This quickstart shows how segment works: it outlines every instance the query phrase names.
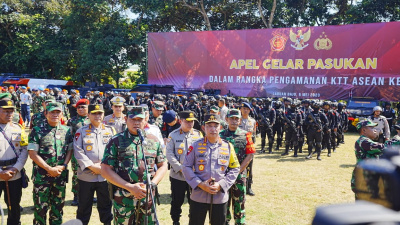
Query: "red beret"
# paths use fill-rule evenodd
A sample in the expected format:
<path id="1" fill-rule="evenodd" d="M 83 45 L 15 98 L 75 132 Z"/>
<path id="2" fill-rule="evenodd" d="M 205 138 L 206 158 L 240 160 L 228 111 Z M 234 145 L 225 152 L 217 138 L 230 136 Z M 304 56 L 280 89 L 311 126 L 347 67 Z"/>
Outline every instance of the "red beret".
<path id="1" fill-rule="evenodd" d="M 80 105 L 89 105 L 89 100 L 87 99 L 81 99 L 76 103 L 76 107 L 78 107 Z"/>

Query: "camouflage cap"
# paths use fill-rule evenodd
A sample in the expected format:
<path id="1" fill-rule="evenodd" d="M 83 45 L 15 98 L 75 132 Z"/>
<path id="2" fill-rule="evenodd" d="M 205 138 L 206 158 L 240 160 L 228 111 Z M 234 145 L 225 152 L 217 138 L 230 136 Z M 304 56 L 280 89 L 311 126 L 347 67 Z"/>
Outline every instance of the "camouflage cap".
<path id="1" fill-rule="evenodd" d="M 147 112 L 149 111 L 149 108 L 147 104 L 140 104 L 139 106 L 144 108 L 144 111 Z"/>
<path id="2" fill-rule="evenodd" d="M 51 95 L 48 95 L 44 97 L 44 99 L 46 103 L 51 102 L 56 102 L 55 97 Z"/>
<path id="3" fill-rule="evenodd" d="M 160 101 L 154 101 L 153 105 L 152 106 L 157 110 L 164 110 L 164 103 Z"/>
<path id="4" fill-rule="evenodd" d="M 63 107 L 61 103 L 57 102 L 49 102 L 46 107 L 46 111 L 50 112 L 53 111 L 57 110 L 62 111 Z"/>
<path id="5" fill-rule="evenodd" d="M 213 111 L 218 113 L 220 110 L 218 106 L 213 105 L 213 106 L 210 107 L 210 111 Z"/>
<path id="6" fill-rule="evenodd" d="M 216 123 L 220 123 L 220 116 L 218 115 L 208 114 L 204 116 L 204 123 L 207 123 L 205 124 L 213 122 Z"/>
<path id="7" fill-rule="evenodd" d="M 132 119 L 137 118 L 143 118 L 144 120 L 145 116 L 145 111 L 143 107 L 133 107 L 132 109 L 127 112 L 127 116 Z"/>
<path id="8" fill-rule="evenodd" d="M 378 125 L 378 124 L 373 122 L 369 119 L 364 119 L 366 120 L 363 120 L 357 123 L 356 126 L 357 130 L 360 130 L 361 128 L 366 126 L 370 127 L 374 127 Z"/>
<path id="9" fill-rule="evenodd" d="M 230 109 L 229 111 L 228 109 L 227 116 L 228 118 L 232 117 L 236 117 L 241 118 L 241 114 L 240 110 L 236 109 Z"/>
<path id="10" fill-rule="evenodd" d="M 195 117 L 193 112 L 191 111 L 182 111 L 178 113 L 178 114 L 181 119 L 185 119 L 187 121 L 192 121 L 196 120 L 197 122 L 197 118 Z"/>
<path id="11" fill-rule="evenodd" d="M 104 110 L 103 105 L 99 104 L 92 104 L 88 106 L 88 109 L 89 113 L 92 113 L 103 112 L 104 114 Z"/>

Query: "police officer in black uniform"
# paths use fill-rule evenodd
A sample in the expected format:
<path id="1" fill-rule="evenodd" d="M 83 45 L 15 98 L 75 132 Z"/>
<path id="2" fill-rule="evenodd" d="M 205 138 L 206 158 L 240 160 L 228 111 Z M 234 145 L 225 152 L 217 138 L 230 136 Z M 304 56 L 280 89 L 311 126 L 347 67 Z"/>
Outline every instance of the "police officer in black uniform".
<path id="1" fill-rule="evenodd" d="M 273 127 L 275 123 L 276 119 L 276 114 L 275 109 L 271 107 L 271 101 L 270 99 L 266 99 L 264 107 L 261 109 L 259 114 L 258 121 L 259 128 L 261 135 L 261 149 L 260 153 L 264 153 L 265 151 L 266 140 L 266 136 L 268 136 L 268 153 L 271 154 L 272 152 L 272 148 L 274 140 L 273 133 Z"/>

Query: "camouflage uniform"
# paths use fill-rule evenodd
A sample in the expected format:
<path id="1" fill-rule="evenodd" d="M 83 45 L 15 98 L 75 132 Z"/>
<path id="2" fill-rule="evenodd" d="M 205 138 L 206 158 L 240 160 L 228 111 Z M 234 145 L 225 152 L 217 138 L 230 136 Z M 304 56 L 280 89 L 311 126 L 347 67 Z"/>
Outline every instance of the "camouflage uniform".
<path id="1" fill-rule="evenodd" d="M 44 110 L 43 105 L 44 99 L 43 97 L 39 95 L 35 95 L 33 98 L 32 111 L 33 114 L 35 114 L 43 111 Z"/>
<path id="2" fill-rule="evenodd" d="M 36 127 L 34 126 L 41 127 L 45 127 L 45 126 L 47 123 L 46 117 L 45 116 L 44 111 L 42 112 L 40 112 L 33 115 L 31 119 L 31 127 Z"/>
<path id="3" fill-rule="evenodd" d="M 150 113 L 150 114 L 148 123 L 151 124 L 155 125 L 161 129 L 162 129 L 163 125 L 163 122 L 162 115 L 161 115 L 157 117 L 154 116 L 151 110 Z"/>
<path id="4" fill-rule="evenodd" d="M 50 224 L 62 224 L 63 210 L 65 195 L 65 191 L 66 183 L 68 179 L 66 170 L 62 171 L 61 175 L 57 177 L 53 177 L 47 176 L 47 171 L 33 162 L 32 180 L 34 186 L 33 190 L 34 210 L 34 217 L 33 224 L 46 224 L 46 215 L 50 206 L 50 211 L 49 220 Z M 73 137 L 71 134 L 70 130 L 67 126 L 59 125 L 55 127 L 51 127 L 48 123 L 45 127 L 34 127 L 29 136 L 28 150 L 37 151 L 38 155 L 51 167 L 63 165 L 68 152 L 72 150 Z"/>
<path id="5" fill-rule="evenodd" d="M 230 201 L 232 201 L 233 211 L 235 222 L 235 224 L 245 224 L 245 206 L 246 184 L 246 177 L 247 173 L 246 169 L 239 174 L 234 184 L 231 188 L 229 192 L 229 201 L 227 209 L 227 224 L 231 220 L 230 205 Z M 252 134 L 239 128 L 233 132 L 227 129 L 220 132 L 220 137 L 225 140 L 231 143 L 233 146 L 239 162 L 241 164 L 244 160 L 248 154 L 254 154 L 255 150 L 252 138 Z"/>
<path id="6" fill-rule="evenodd" d="M 90 123 L 87 116 L 82 116 L 78 115 L 68 120 L 67 127 L 68 125 L 71 129 L 71 134 L 74 136 L 77 130 L 85 125 Z M 77 196 L 78 190 L 78 183 L 77 178 L 78 164 L 76 159 L 74 155 L 73 155 L 71 159 L 71 165 L 73 173 L 72 178 L 72 188 L 71 190 L 75 197 L 76 194 Z"/>
<path id="7" fill-rule="evenodd" d="M 371 159 L 379 157 L 382 153 L 384 146 L 383 144 L 376 142 L 375 142 L 369 138 L 363 135 L 361 135 L 355 144 L 355 153 L 357 160 L 357 164 L 359 164 L 362 160 L 367 159 Z M 353 171 L 351 181 L 351 187 L 354 193 L 355 191 L 356 193 L 356 186 L 355 175 L 357 166 L 356 166 Z M 357 199 L 357 194 L 356 197 Z"/>
<path id="8" fill-rule="evenodd" d="M 147 174 L 144 166 L 142 150 L 139 136 L 131 134 L 127 128 L 125 131 L 114 136 L 108 143 L 105 150 L 102 163 L 113 167 L 116 173 L 123 179 L 133 184 L 136 183 L 145 181 Z M 143 198 L 139 202 L 131 196 L 129 192 L 122 188 L 114 186 L 113 192 L 114 224 L 135 224 L 136 218 L 136 213 L 139 213 L 139 224 L 144 224 L 146 204 L 149 209 L 147 215 L 149 224 L 155 224 L 154 213 L 152 207 L 152 201 L 150 198 L 148 205 Z M 149 167 L 149 173 L 154 176 L 155 172 L 155 165 L 165 161 L 165 157 L 162 152 L 158 139 L 154 135 L 149 135 L 145 138 L 147 143 L 144 147 L 144 151 L 146 156 L 146 160 Z"/>

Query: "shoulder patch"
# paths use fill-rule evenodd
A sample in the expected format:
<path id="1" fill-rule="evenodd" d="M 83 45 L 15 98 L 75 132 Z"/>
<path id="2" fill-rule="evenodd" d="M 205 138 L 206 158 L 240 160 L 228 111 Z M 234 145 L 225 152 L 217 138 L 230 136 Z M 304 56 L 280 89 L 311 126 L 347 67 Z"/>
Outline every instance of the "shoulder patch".
<path id="1" fill-rule="evenodd" d="M 193 148 L 193 146 L 191 146 L 188 148 L 187 155 L 188 155 L 192 152 Z"/>
<path id="2" fill-rule="evenodd" d="M 75 140 L 76 142 L 79 138 L 80 137 L 80 133 L 76 133 L 75 136 Z"/>

